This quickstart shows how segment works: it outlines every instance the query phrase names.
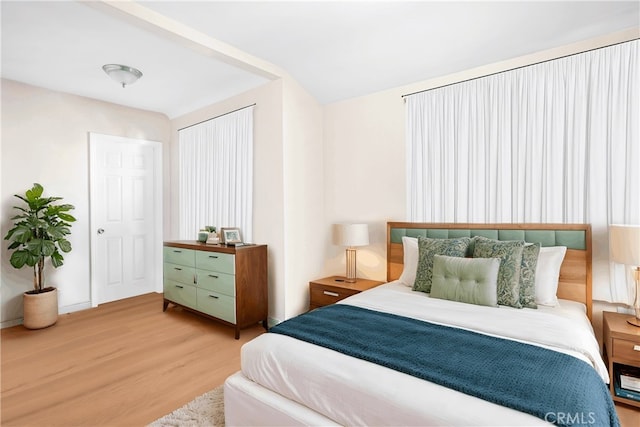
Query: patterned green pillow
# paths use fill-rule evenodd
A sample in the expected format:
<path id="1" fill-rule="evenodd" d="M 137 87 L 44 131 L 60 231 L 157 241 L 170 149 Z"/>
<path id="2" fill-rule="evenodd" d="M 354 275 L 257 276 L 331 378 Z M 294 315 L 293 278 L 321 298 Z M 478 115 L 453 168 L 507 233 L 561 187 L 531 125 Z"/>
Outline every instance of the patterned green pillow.
<path id="1" fill-rule="evenodd" d="M 538 257 L 541 246 L 539 242 L 534 244 L 526 244 L 523 249 L 520 278 L 520 304 L 524 307 L 536 309 L 537 305 L 535 301 L 536 292 L 535 283 L 535 275 Z"/>
<path id="2" fill-rule="evenodd" d="M 469 237 L 464 237 L 452 239 L 437 239 L 418 236 L 418 252 L 419 258 L 415 281 L 413 285 L 413 290 L 429 293 L 431 292 L 434 255 L 443 255 L 457 257 L 464 257 L 471 240 Z"/>
<path id="3" fill-rule="evenodd" d="M 499 241 L 478 236 L 475 236 L 473 258 L 499 258 L 501 263 L 498 275 L 498 279 L 497 290 L 498 304 L 518 308 L 522 308 L 520 301 L 520 274 L 524 241 Z"/>

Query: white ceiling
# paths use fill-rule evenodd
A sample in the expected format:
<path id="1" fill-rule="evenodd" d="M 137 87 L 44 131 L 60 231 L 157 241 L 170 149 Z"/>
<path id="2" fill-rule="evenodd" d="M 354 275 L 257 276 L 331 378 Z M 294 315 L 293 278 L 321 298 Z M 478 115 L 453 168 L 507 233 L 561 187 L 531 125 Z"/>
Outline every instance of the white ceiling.
<path id="1" fill-rule="evenodd" d="M 6 1 L 2 0 L 2 77 L 38 86 L 166 114 L 175 117 L 258 86 L 287 72 L 320 102 L 325 104 L 456 72 L 614 32 L 640 26 L 640 2 L 586 1 L 525 2 L 441 1 L 273 2 L 156 1 L 107 3 Z M 107 77 L 100 67 L 107 63 L 120 63 L 140 69 L 145 74 L 140 81 L 123 89 Z"/>

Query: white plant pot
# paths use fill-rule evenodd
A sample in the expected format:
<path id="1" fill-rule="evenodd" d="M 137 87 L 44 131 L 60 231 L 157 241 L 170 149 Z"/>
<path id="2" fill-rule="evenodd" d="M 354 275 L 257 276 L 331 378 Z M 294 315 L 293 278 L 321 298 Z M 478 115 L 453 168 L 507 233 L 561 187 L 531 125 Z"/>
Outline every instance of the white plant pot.
<path id="1" fill-rule="evenodd" d="M 52 290 L 45 292 L 35 294 L 31 294 L 26 292 L 23 295 L 23 303 L 24 315 L 23 326 L 29 329 L 43 329 L 56 323 L 58 318 L 58 293 L 56 288 L 51 288 Z"/>

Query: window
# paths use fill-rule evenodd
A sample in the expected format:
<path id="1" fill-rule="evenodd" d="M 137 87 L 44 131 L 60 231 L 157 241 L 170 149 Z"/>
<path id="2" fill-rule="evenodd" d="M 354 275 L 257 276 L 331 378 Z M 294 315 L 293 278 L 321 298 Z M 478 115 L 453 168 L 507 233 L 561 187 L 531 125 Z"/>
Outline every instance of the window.
<path id="1" fill-rule="evenodd" d="M 591 223 L 593 234 L 594 283 L 616 283 L 609 293 L 605 286 L 594 287 L 594 299 L 616 302 L 628 302 L 627 281 L 624 272 L 608 267 L 607 229 L 609 223 L 640 224 L 640 65 L 640 41 L 629 42 L 521 68 L 408 96 L 406 106 L 407 172 L 407 216 L 409 221 L 450 222 L 494 222 Z"/>
<path id="2" fill-rule="evenodd" d="M 198 230 L 206 226 L 225 227 L 239 227 L 245 241 L 252 241 L 253 157 L 253 105 L 234 112 L 179 130 L 179 239 L 196 240 Z"/>

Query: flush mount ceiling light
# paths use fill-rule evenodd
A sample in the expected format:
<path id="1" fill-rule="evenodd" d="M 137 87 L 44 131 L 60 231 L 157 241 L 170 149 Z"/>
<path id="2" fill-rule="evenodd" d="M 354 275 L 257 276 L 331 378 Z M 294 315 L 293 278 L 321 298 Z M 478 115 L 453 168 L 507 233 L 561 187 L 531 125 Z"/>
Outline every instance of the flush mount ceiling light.
<path id="1" fill-rule="evenodd" d="M 123 89 L 127 85 L 135 83 L 143 74 L 139 70 L 132 67 L 127 66 L 118 64 L 105 64 L 102 68 L 113 80 L 122 85 Z"/>

